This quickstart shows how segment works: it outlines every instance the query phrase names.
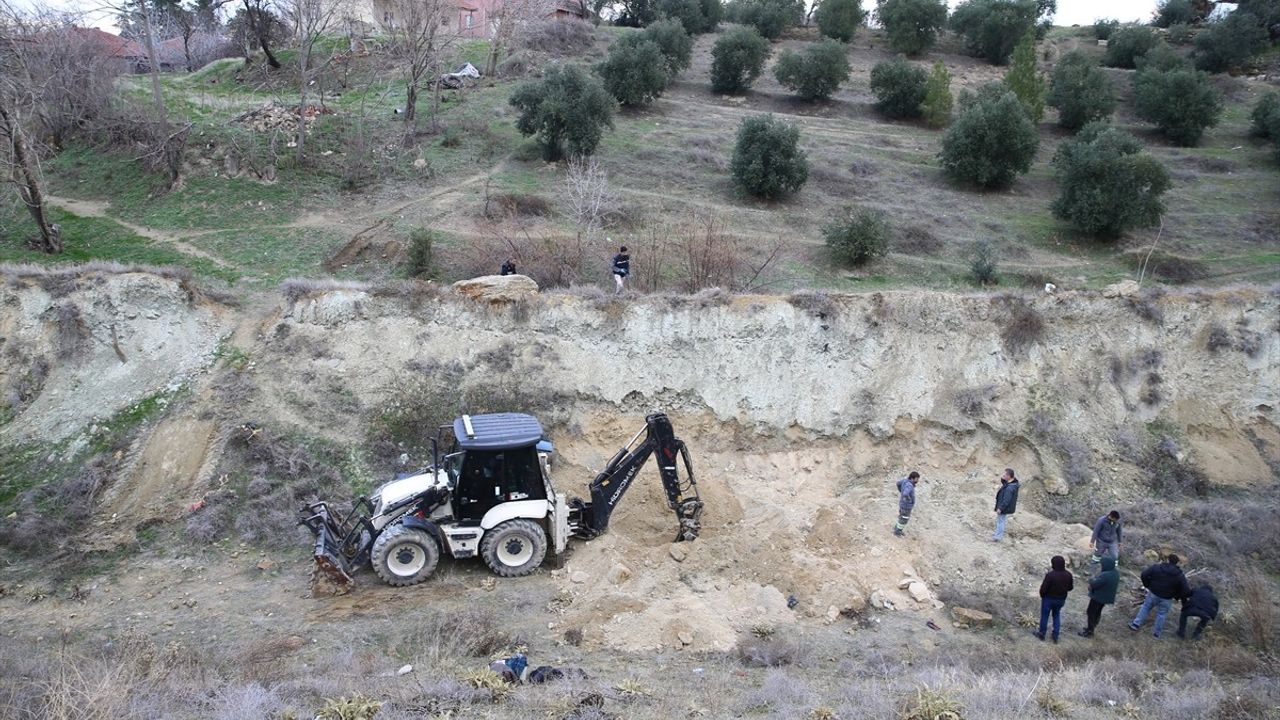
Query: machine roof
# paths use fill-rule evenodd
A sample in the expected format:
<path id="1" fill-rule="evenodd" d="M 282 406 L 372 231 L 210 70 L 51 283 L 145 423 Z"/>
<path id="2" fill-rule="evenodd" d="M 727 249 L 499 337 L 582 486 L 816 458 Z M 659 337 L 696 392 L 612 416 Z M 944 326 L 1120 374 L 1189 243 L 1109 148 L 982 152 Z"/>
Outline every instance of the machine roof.
<path id="1" fill-rule="evenodd" d="M 474 435 L 468 435 L 464 422 L 465 416 L 457 418 L 454 422 L 453 428 L 459 447 L 465 450 L 490 450 L 523 447 L 533 445 L 543 438 L 543 430 L 538 420 L 530 415 L 519 413 L 497 413 L 491 414 L 469 416 Z"/>

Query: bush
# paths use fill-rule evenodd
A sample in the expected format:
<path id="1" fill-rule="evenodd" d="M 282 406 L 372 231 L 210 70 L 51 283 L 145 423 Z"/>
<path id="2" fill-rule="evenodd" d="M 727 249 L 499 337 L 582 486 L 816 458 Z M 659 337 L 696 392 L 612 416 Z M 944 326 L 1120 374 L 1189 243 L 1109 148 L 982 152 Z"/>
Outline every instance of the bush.
<path id="1" fill-rule="evenodd" d="M 588 74 L 576 65 L 557 65 L 548 69 L 543 80 L 522 83 L 512 94 L 509 102 L 521 112 L 515 126 L 524 136 L 536 135 L 546 161 L 560 160 L 566 148 L 573 157 L 593 154 L 606 127 L 612 128 L 616 102 L 598 79 Z"/>
<path id="2" fill-rule="evenodd" d="M 1135 68 L 1137 59 L 1156 46 L 1159 42 L 1159 38 L 1151 28 L 1144 26 L 1125 26 L 1114 32 L 1108 42 L 1103 64 L 1109 67 L 1130 68 Z"/>
<path id="3" fill-rule="evenodd" d="M 951 19 L 952 28 L 963 37 L 970 51 L 994 64 L 1002 65 L 1007 62 L 1016 45 L 1029 28 L 1033 27 L 1038 10 L 1035 0 L 966 0 L 954 12 Z"/>
<path id="4" fill-rule="evenodd" d="M 1142 152 L 1142 145 L 1132 135 L 1096 121 L 1084 127 L 1076 137 L 1060 146 L 1053 160 L 1061 190 L 1053 205 L 1053 213 L 1086 234 L 1115 239 L 1128 230 L 1157 224 L 1164 210 L 1160 196 L 1171 187 L 1169 175 L 1157 160 Z"/>
<path id="5" fill-rule="evenodd" d="M 1167 41 L 1175 45 L 1185 45 L 1191 43 L 1195 36 L 1195 32 L 1192 26 L 1188 24 L 1180 23 L 1169 26 L 1165 35 Z"/>
<path id="6" fill-rule="evenodd" d="M 431 279 L 436 277 L 438 272 L 434 249 L 436 241 L 440 239 L 438 232 L 422 228 L 416 228 L 410 232 L 406 271 L 409 276 L 424 279 Z"/>
<path id="7" fill-rule="evenodd" d="M 915 56 L 925 52 L 933 46 L 941 30 L 945 27 L 948 13 L 947 4 L 942 0 L 880 0 L 877 10 L 878 19 L 885 29 L 891 48 L 895 51 Z"/>
<path id="8" fill-rule="evenodd" d="M 882 62 L 874 66 L 870 75 L 870 88 L 877 98 L 876 108 L 884 115 L 891 118 L 916 118 L 922 115 L 922 105 L 927 95 L 929 75 L 925 70 L 900 58 Z"/>
<path id="9" fill-rule="evenodd" d="M 1178 52 L 1166 43 L 1161 42 L 1134 61 L 1139 71 L 1151 69 L 1169 71 L 1191 69 L 1192 65 L 1188 58 Z"/>
<path id="10" fill-rule="evenodd" d="M 595 68 L 603 81 L 604 87 L 622 106 L 637 106 L 649 104 L 659 96 L 667 86 L 668 80 L 667 62 L 659 47 L 638 33 L 617 42 L 611 47 L 607 58 Z"/>
<path id="11" fill-rule="evenodd" d="M 772 40 L 778 37 L 788 28 L 798 25 L 803 21 L 805 9 L 802 0 L 738 0 L 732 7 L 737 22 L 754 27 L 762 37 Z"/>
<path id="12" fill-rule="evenodd" d="M 1268 30 L 1270 37 L 1273 42 L 1280 40 L 1280 0 L 1241 0 L 1238 5 L 1237 12 L 1243 12 L 1258 18 L 1258 25 Z"/>
<path id="13" fill-rule="evenodd" d="M 1280 143 L 1280 137 L 1273 136 L 1272 119 L 1280 115 L 1280 92 L 1272 91 L 1262 97 L 1257 103 L 1251 113 L 1251 124 L 1250 131 L 1253 136 L 1265 139 L 1271 139 Z"/>
<path id="14" fill-rule="evenodd" d="M 724 7 L 721 0 L 700 0 L 700 4 L 702 8 L 704 21 L 703 32 L 708 33 L 715 31 L 724 17 Z"/>
<path id="15" fill-rule="evenodd" d="M 1117 102 L 1113 86 L 1107 74 L 1099 68 L 1087 54 L 1077 50 L 1065 54 L 1055 66 L 1047 99 L 1048 105 L 1057 109 L 1059 114 L 1058 123 L 1061 127 L 1076 130 L 1091 122 L 1107 118 L 1114 112 Z"/>
<path id="16" fill-rule="evenodd" d="M 844 42 L 851 41 L 857 30 L 861 26 L 866 14 L 862 9 L 860 0 L 822 0 L 814 13 L 814 19 L 819 29 L 821 35 Z"/>
<path id="17" fill-rule="evenodd" d="M 1203 18 L 1195 9 L 1191 0 L 1162 0 L 1157 7 L 1154 24 L 1158 27 L 1167 28 L 1177 24 L 1191 24 Z"/>
<path id="18" fill-rule="evenodd" d="M 764 64 L 770 53 L 769 43 L 755 29 L 738 27 L 724 33 L 716 42 L 712 50 L 711 83 L 713 91 L 720 93 L 739 93 L 747 90 L 762 72 Z"/>
<path id="19" fill-rule="evenodd" d="M 740 126 L 731 163 L 731 172 L 736 185 L 750 195 L 767 199 L 773 199 L 798 190 L 808 178 L 808 165 L 804 152 L 798 148 L 799 130 L 795 126 L 766 114 L 745 119 Z"/>
<path id="20" fill-rule="evenodd" d="M 1035 52 L 1035 30 L 1028 30 L 1014 52 L 1011 66 L 1004 80 L 1005 86 L 1016 95 L 1031 122 L 1038 124 L 1043 117 L 1046 91 L 1044 78 L 1037 70 Z"/>
<path id="21" fill-rule="evenodd" d="M 1193 56 L 1197 69 L 1217 73 L 1241 67 L 1266 50 L 1268 45 L 1268 34 L 1253 16 L 1237 11 L 1228 15 L 1225 19 L 1211 24 L 1196 37 Z"/>
<path id="22" fill-rule="evenodd" d="M 818 43 L 813 43 L 800 52 L 785 51 L 775 66 L 775 75 L 779 83 L 796 93 L 800 98 L 811 101 L 826 99 L 849 77 L 850 69 L 844 46 L 835 40 L 829 39 Z"/>
<path id="23" fill-rule="evenodd" d="M 1135 107 L 1138 117 L 1153 123 L 1169 139 L 1178 145 L 1193 146 L 1199 142 L 1204 130 L 1217 125 L 1221 111 L 1221 102 L 1207 75 L 1200 71 L 1147 69 L 1139 72 L 1134 82 Z"/>
<path id="24" fill-rule="evenodd" d="M 989 241 L 983 240 L 975 244 L 975 253 L 970 265 L 970 274 L 975 283 L 981 286 L 995 285 L 999 282 L 997 257 L 994 245 Z"/>
<path id="25" fill-rule="evenodd" d="M 704 3 L 699 0 L 657 0 L 654 4 L 655 13 L 657 17 L 677 22 L 688 35 L 696 35 L 711 32 L 719 20 L 718 15 L 713 22 L 708 19 L 705 13 Z"/>
<path id="26" fill-rule="evenodd" d="M 962 112 L 944 137 L 940 158 L 945 173 L 954 180 L 987 188 L 1002 188 L 1012 184 L 1016 176 L 1028 170 L 1040 143 L 1035 127 L 1023 111 L 1015 95 L 998 85 L 987 85 L 976 96 L 962 99 Z"/>
<path id="27" fill-rule="evenodd" d="M 664 59 L 669 82 L 690 65 L 693 40 L 679 21 L 672 19 L 665 19 L 648 26 L 643 32 L 643 38 L 655 44 L 659 49 Z"/>
<path id="28" fill-rule="evenodd" d="M 1120 26 L 1120 21 L 1112 19 L 1098 19 L 1094 21 L 1093 29 L 1095 38 L 1101 40 L 1108 40 L 1111 36 Z"/>
<path id="29" fill-rule="evenodd" d="M 824 228 L 823 232 L 826 246 L 835 260 L 844 265 L 861 266 L 886 253 L 888 248 L 890 231 L 889 226 L 882 213 L 873 210 L 857 208 L 846 208 L 839 218 Z"/>
<path id="30" fill-rule="evenodd" d="M 925 98 L 921 107 L 924 119 L 930 127 L 939 128 L 946 126 L 950 122 L 953 99 L 950 89 L 951 76 L 942 61 L 936 61 L 926 84 Z"/>

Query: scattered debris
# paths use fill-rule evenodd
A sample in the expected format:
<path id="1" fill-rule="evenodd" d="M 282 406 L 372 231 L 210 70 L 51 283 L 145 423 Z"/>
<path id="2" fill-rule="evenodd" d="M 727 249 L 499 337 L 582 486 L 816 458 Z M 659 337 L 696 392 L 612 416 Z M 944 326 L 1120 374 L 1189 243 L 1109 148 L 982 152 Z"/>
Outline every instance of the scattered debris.
<path id="1" fill-rule="evenodd" d="M 256 132 L 264 133 L 275 131 L 283 131 L 296 134 L 298 127 L 298 113 L 296 108 L 282 106 L 271 102 L 263 106 L 246 111 L 233 118 L 233 122 L 245 125 Z M 336 113 L 332 108 L 309 105 L 303 113 L 309 126 L 319 115 L 331 115 Z"/>

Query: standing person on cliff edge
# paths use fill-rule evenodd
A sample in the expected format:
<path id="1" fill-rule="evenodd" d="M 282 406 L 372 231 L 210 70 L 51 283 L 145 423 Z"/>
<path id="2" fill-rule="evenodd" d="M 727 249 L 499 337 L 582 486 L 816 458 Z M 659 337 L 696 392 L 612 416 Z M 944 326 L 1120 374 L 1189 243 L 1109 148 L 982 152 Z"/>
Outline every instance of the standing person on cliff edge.
<path id="1" fill-rule="evenodd" d="M 625 288 L 625 282 L 630 274 L 630 257 L 627 246 L 620 246 L 619 252 L 614 257 L 612 263 L 612 273 L 614 277 L 616 285 L 615 294 L 621 294 Z"/>
<path id="2" fill-rule="evenodd" d="M 1001 485 L 996 495 L 995 502 L 996 526 L 991 540 L 997 542 L 1003 538 L 1005 531 L 1007 517 L 1015 513 L 1020 486 L 1019 482 L 1012 468 L 1006 468 L 1000 480 Z"/>
<path id="3" fill-rule="evenodd" d="M 911 471 L 907 476 L 899 480 L 896 485 L 899 495 L 898 519 L 894 529 L 894 535 L 900 537 L 904 535 L 904 530 L 909 520 L 915 504 L 915 488 L 920 479 L 920 474 L 916 471 Z"/>

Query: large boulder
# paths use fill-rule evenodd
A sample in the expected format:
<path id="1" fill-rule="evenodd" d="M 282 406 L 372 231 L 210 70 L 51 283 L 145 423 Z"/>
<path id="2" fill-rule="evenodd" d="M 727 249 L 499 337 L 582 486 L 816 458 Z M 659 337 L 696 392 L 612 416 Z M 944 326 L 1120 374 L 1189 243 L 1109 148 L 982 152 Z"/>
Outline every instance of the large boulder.
<path id="1" fill-rule="evenodd" d="M 981 627 L 988 627 L 992 626 L 994 619 L 991 614 L 977 610 L 959 607 L 953 607 L 951 610 L 953 618 L 958 624 L 972 628 Z"/>
<path id="2" fill-rule="evenodd" d="M 451 286 L 454 292 L 475 300 L 493 303 L 509 303 L 525 299 L 539 292 L 539 287 L 536 282 L 527 276 L 515 274 L 516 275 L 497 276 L 489 275 L 456 282 Z"/>

